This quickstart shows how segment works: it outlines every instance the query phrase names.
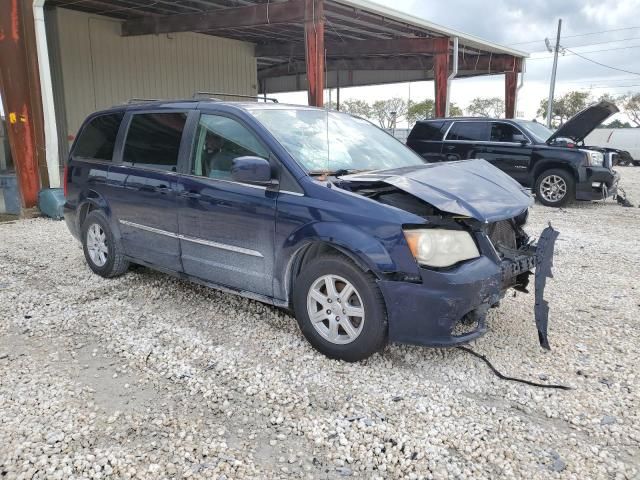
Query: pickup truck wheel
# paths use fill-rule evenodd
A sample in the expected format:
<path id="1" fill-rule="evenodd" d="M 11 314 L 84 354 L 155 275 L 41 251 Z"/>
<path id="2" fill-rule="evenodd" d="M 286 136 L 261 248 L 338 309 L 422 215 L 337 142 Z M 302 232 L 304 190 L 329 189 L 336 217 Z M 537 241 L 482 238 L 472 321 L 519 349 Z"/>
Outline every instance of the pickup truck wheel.
<path id="1" fill-rule="evenodd" d="M 108 278 L 119 276 L 125 273 L 129 267 L 129 263 L 124 256 L 123 250 L 119 241 L 114 235 L 109 226 L 109 222 L 102 212 L 95 210 L 88 214 L 83 224 L 81 229 L 83 249 L 86 261 L 93 272 L 103 277 Z"/>
<path id="2" fill-rule="evenodd" d="M 339 255 L 330 255 L 316 258 L 307 264 L 295 281 L 293 299 L 295 315 L 302 332 L 314 348 L 328 357 L 353 362 L 363 360 L 384 347 L 387 336 L 386 314 L 383 297 L 372 275 L 364 272 L 346 257 Z"/>
<path id="3" fill-rule="evenodd" d="M 570 201 L 575 199 L 575 181 L 570 173 L 560 169 L 551 169 L 543 172 L 538 176 L 535 186 L 535 193 L 537 198 L 543 205 L 553 207 L 560 207 L 565 205 Z"/>

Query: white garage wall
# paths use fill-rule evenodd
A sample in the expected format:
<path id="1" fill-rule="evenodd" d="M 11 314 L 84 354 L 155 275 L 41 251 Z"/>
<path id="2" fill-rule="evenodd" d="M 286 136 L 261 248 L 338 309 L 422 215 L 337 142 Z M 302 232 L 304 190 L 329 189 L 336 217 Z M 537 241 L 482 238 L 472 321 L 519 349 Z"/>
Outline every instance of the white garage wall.
<path id="1" fill-rule="evenodd" d="M 221 91 L 230 93 L 256 95 L 257 91 L 257 70 L 253 44 L 195 33 L 184 33 L 126 37 L 120 36 L 120 21 L 101 16 L 59 8 L 48 13 L 50 43 L 55 51 L 51 52 L 52 70 L 58 106 L 57 116 L 61 122 L 60 129 L 67 128 L 60 136 L 75 135 L 85 117 L 91 112 L 125 102 L 131 98 L 190 98 L 195 91 Z"/>

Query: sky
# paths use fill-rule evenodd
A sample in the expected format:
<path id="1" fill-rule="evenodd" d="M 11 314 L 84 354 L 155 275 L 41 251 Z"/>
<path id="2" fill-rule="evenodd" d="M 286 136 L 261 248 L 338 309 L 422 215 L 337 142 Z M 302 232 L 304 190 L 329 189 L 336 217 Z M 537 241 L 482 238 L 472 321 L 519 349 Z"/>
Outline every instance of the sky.
<path id="1" fill-rule="evenodd" d="M 548 96 L 553 57 L 546 49 L 544 38 L 555 40 L 558 18 L 563 19 L 561 45 L 572 50 L 559 57 L 555 98 L 571 90 L 589 90 L 595 99 L 605 92 L 618 95 L 630 92 L 640 92 L 640 0 L 483 0 L 394 0 L 393 8 L 450 28 L 529 53 L 523 87 L 519 92 L 517 109 L 519 118 L 534 118 L 541 99 Z M 433 82 L 412 82 L 410 86 L 406 83 L 381 86 L 342 88 L 341 100 L 354 98 L 372 101 L 398 96 L 416 101 L 434 97 Z M 504 97 L 504 75 L 454 80 L 450 96 L 452 101 L 465 108 L 474 97 Z M 306 93 L 298 92 L 273 95 L 282 101 L 306 104 Z M 631 73 L 623 72 L 597 65 L 571 53 L 578 53 L 593 60 Z M 626 121 L 625 115 L 613 117 Z M 381 4 L 389 4 L 383 0 L 373 0 Z"/>

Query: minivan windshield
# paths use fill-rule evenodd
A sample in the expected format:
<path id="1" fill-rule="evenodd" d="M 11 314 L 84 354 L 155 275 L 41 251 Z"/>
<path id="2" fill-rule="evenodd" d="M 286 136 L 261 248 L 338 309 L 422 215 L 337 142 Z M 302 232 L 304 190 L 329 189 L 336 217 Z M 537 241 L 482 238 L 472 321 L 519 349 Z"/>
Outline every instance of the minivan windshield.
<path id="1" fill-rule="evenodd" d="M 553 133 L 554 132 L 542 124 L 534 121 L 521 120 L 517 120 L 517 123 L 522 127 L 526 129 L 528 133 L 532 135 L 536 141 L 542 143 L 546 142 Z"/>
<path id="2" fill-rule="evenodd" d="M 355 172 L 396 168 L 424 164 L 424 160 L 389 134 L 365 120 L 342 113 L 317 109 L 291 108 L 275 108 L 264 109 L 260 108 L 249 110 L 275 137 L 296 161 L 312 174 L 331 174 L 340 171 Z"/>

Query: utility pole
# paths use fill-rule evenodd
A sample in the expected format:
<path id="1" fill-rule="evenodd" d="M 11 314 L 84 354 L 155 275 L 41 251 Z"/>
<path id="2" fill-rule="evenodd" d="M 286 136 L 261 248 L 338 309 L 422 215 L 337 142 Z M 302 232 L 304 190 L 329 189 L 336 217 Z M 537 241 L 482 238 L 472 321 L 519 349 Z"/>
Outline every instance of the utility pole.
<path id="1" fill-rule="evenodd" d="M 556 41 L 555 48 L 552 50 L 548 39 L 545 39 L 546 44 L 549 51 L 553 51 L 554 55 L 553 67 L 551 76 L 550 87 L 547 110 L 547 127 L 551 129 L 551 123 L 553 108 L 554 94 L 557 68 L 558 56 L 560 48 L 560 41 L 561 33 L 562 19 L 558 20 L 557 36 Z"/>

